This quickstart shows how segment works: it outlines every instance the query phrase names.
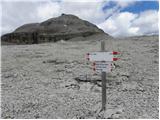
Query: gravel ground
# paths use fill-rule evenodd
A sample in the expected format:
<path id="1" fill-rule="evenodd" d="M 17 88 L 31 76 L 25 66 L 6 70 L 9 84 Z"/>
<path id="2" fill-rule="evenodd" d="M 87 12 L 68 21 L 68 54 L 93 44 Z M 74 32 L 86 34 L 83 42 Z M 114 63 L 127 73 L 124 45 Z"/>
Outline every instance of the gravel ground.
<path id="1" fill-rule="evenodd" d="M 100 51 L 100 42 L 95 40 L 68 42 L 61 41 L 56 43 L 51 43 L 28 45 L 5 45 L 1 47 L 2 49 L 1 90 L 2 88 L 1 97 L 1 118 L 53 118 L 51 119 L 62 118 L 64 119 L 69 118 L 111 118 L 133 118 L 154 118 L 158 119 L 159 111 L 158 97 L 159 95 L 159 79 L 158 66 L 159 62 L 158 49 L 159 49 L 158 42 L 158 36 L 145 36 L 141 37 L 134 37 L 115 40 L 106 40 L 106 50 L 113 50 L 121 52 L 121 60 L 114 62 L 113 64 L 115 68 L 112 72 L 107 74 L 107 110 L 104 112 L 100 112 L 101 106 L 101 76 L 98 74 L 94 74 L 91 68 L 91 63 L 85 60 L 85 55 L 87 52 Z"/>

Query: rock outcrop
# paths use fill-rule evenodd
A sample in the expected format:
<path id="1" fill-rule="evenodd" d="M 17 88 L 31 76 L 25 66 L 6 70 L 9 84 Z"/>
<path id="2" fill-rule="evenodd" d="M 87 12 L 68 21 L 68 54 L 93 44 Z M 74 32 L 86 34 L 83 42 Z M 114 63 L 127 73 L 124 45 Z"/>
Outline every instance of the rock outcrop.
<path id="1" fill-rule="evenodd" d="M 97 34 L 102 34 L 106 36 L 106 37 L 110 37 L 108 34 L 104 33 L 104 31 L 100 29 L 95 25 L 87 21 L 81 19 L 76 16 L 68 14 L 62 14 L 62 15 L 56 18 L 54 18 L 48 19 L 48 20 L 41 23 L 36 23 L 26 24 L 16 29 L 14 32 L 6 34 L 1 37 L 2 43 L 5 42 L 13 43 L 18 44 L 34 44 L 48 42 L 55 42 L 61 40 L 68 40 L 77 37 L 85 37 Z"/>

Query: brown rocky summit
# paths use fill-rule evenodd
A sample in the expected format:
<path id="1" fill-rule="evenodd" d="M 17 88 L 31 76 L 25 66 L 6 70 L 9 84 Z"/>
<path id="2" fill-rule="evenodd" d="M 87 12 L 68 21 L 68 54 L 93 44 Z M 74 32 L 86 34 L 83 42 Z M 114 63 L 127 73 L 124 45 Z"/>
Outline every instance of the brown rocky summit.
<path id="1" fill-rule="evenodd" d="M 13 43 L 18 44 L 31 44 L 38 43 L 51 42 L 55 42 L 61 40 L 68 40 L 77 37 L 86 37 L 97 34 L 101 34 L 110 37 L 108 34 L 104 33 L 104 31 L 100 29 L 95 25 L 87 21 L 81 19 L 74 15 L 68 14 L 62 14 L 61 16 L 54 18 L 49 19 L 41 23 L 34 23 L 26 24 L 17 28 L 14 32 L 6 34 L 1 37 L 2 43 L 5 42 Z"/>

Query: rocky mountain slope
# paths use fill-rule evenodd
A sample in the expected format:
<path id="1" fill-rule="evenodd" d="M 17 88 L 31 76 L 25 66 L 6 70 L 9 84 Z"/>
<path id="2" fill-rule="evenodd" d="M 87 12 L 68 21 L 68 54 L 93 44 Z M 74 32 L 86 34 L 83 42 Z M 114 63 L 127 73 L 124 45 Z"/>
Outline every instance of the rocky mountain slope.
<path id="1" fill-rule="evenodd" d="M 85 59 L 85 54 L 88 52 L 100 51 L 100 43 L 97 36 L 93 37 L 93 36 L 82 42 L 80 37 L 77 42 L 72 42 L 77 39 L 75 37 L 73 41 L 59 41 L 55 43 L 48 43 L 28 45 L 22 45 L 2 46 L 1 90 L 2 88 L 1 97 L 1 118 L 27 118 L 25 119 L 48 118 L 52 119 L 54 118 L 69 119 L 78 118 L 76 119 L 84 118 L 89 119 L 99 118 L 139 119 L 159 119 L 159 71 L 158 67 L 159 63 L 159 56 L 158 52 L 159 48 L 158 43 L 158 36 L 152 36 L 134 37 L 117 40 L 106 40 L 106 50 L 118 51 L 121 53 L 119 61 L 112 62 L 114 67 L 113 71 L 107 74 L 107 103 L 105 112 L 100 112 L 101 106 L 101 74 L 95 74 L 92 70 L 92 64 Z"/>
<path id="2" fill-rule="evenodd" d="M 56 18 L 52 18 L 41 23 L 36 23 L 26 24 L 18 28 L 13 32 L 2 36 L 2 43 L 7 42 L 19 44 L 31 44 L 36 43 L 51 42 L 55 42 L 61 40 L 67 40 L 78 37 L 86 37 L 91 36 L 97 34 L 101 34 L 101 36 L 105 36 L 106 38 L 110 38 L 111 36 L 107 35 L 109 34 L 104 33 L 104 31 L 100 29 L 95 25 L 87 21 L 81 19 L 76 16 L 69 14 L 62 14 L 62 15 Z"/>

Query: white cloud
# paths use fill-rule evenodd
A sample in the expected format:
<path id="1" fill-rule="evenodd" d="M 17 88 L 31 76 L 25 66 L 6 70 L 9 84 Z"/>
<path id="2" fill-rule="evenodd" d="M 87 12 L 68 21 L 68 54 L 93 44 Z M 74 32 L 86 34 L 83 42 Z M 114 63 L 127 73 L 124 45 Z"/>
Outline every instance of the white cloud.
<path id="1" fill-rule="evenodd" d="M 146 11 L 139 14 L 136 14 L 128 12 L 124 12 L 118 13 L 108 19 L 102 23 L 98 25 L 101 28 L 106 32 L 112 35 L 113 36 L 127 36 L 142 35 L 147 34 L 158 33 L 158 11 L 154 10 L 148 10 L 150 11 Z"/>
<path id="2" fill-rule="evenodd" d="M 79 2 L 81 3 L 73 2 L 63 2 L 61 5 L 61 12 L 63 13 L 67 13 L 76 15 L 83 19 L 84 19 L 96 24 L 97 23 L 98 23 L 102 22 L 105 18 L 105 14 L 102 9 L 102 6 L 105 4 L 101 2 Z"/>
<path id="3" fill-rule="evenodd" d="M 107 0 L 79 0 L 78 3 L 80 2 L 83 3 L 81 2 L 85 3 L 86 1 L 86 3 L 90 2 L 94 3 L 92 2 L 98 3 L 99 2 L 103 2 Z M 76 2 L 78 1 L 72 0 L 61 0 L 64 2 Z"/>
<path id="4" fill-rule="evenodd" d="M 115 2 L 121 7 L 126 7 L 135 3 L 135 1 L 133 0 L 116 0 Z"/>
<path id="5" fill-rule="evenodd" d="M 32 22 L 39 22 L 39 18 L 37 18 L 36 13 L 37 15 L 36 8 L 37 4 L 36 3 L 28 2 L 14 2 L 10 1 L 12 2 L 2 2 L 2 6 L 1 19 L 1 23 L 2 25 L 0 26 L 2 31 L 2 34 L 9 32 L 11 32 L 18 27 L 24 24 Z"/>
<path id="6" fill-rule="evenodd" d="M 105 10 L 103 10 L 104 5 L 109 5 L 110 0 L 82 0 L 79 2 L 72 0 L 36 0 L 32 2 L 31 0 L 25 1 L 27 0 L 13 0 L 17 2 L 14 2 L 10 0 L 6 0 L 9 2 L 4 2 L 4 0 L 3 0 L 2 5 L 2 25 L 0 29 L 2 30 L 2 33 L 12 32 L 13 30 L 22 25 L 28 23 L 37 22 L 41 22 L 50 18 L 59 16 L 63 13 L 69 14 L 73 14 L 81 18 L 82 19 L 89 21 L 97 25 L 101 28 L 106 32 L 114 36 L 128 36 L 145 34 L 152 33 L 156 33 L 158 30 L 158 18 L 157 11 L 152 10 L 148 11 L 145 11 L 139 14 L 135 14 L 130 12 L 120 12 L 121 9 L 126 7 L 135 3 L 135 1 L 128 0 L 124 1 L 120 0 L 115 1 L 111 1 L 117 4 L 116 5 L 112 7 Z M 107 19 L 109 15 L 109 19 L 105 20 Z"/>
<path id="7" fill-rule="evenodd" d="M 50 2 L 42 2 L 37 8 L 37 13 L 38 17 L 42 20 L 40 21 L 45 20 L 46 20 L 46 18 L 56 17 L 60 15 L 60 14 L 59 10 L 60 12 L 60 7 L 59 3 L 55 2 L 48 1 Z"/>
<path id="8" fill-rule="evenodd" d="M 102 7 L 107 3 L 103 0 L 101 0 L 97 2 L 96 0 L 94 1 L 89 0 L 85 0 L 78 2 L 73 2 L 74 1 L 72 0 L 62 0 L 64 1 L 57 2 L 53 2 L 49 1 L 41 3 L 37 8 L 37 17 L 41 19 L 41 20 L 45 20 L 52 17 L 56 17 L 63 13 L 73 14 L 76 15 L 81 18 L 89 21 L 96 24 L 96 23 L 100 23 L 100 22 L 104 21 L 105 17 L 107 14 L 103 12 Z M 71 1 L 73 1 L 72 2 L 68 2 Z"/>
<path id="9" fill-rule="evenodd" d="M 132 32 L 133 30 L 132 28 L 129 32 L 129 29 L 131 25 L 131 21 L 135 19 L 138 16 L 132 13 L 126 12 L 122 12 L 124 13 L 118 13 L 108 19 L 104 22 L 98 25 L 101 28 L 106 32 L 114 36 L 126 35 L 128 34 L 129 36 Z"/>
<path id="10" fill-rule="evenodd" d="M 139 27 L 139 32 L 142 34 L 147 34 L 154 33 L 158 32 L 158 11 L 153 10 L 150 10 L 142 12 L 136 20 L 137 21 L 134 21 L 132 26 L 136 26 Z"/>

